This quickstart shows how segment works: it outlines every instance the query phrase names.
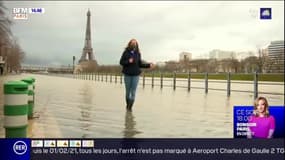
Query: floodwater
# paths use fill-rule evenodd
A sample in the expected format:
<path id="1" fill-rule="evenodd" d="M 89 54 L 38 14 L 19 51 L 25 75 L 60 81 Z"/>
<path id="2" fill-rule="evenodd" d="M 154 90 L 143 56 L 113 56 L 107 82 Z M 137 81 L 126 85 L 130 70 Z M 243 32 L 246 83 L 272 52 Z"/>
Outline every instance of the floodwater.
<path id="1" fill-rule="evenodd" d="M 161 90 L 159 86 L 152 87 L 147 84 L 143 89 L 141 80 L 137 90 L 136 101 L 134 105 L 133 112 L 126 112 L 124 93 L 124 84 L 120 84 L 119 78 L 117 84 L 113 79 L 112 83 L 103 81 L 86 80 L 46 75 L 36 75 L 23 74 L 19 75 L 15 75 L 0 77 L 0 137 L 4 137 L 5 130 L 3 127 L 3 83 L 9 80 L 19 80 L 25 77 L 32 76 L 36 78 L 35 89 L 35 107 L 34 109 L 36 118 L 29 120 L 28 136 L 34 138 L 120 138 L 124 137 L 129 138 L 205 138 L 229 138 L 233 137 L 233 105 L 252 105 L 253 101 L 253 93 L 232 92 L 230 97 L 226 97 L 226 91 L 221 91 L 209 90 L 207 95 L 203 89 L 198 89 L 192 88 L 190 92 L 187 92 L 187 88 L 178 88 L 174 91 L 171 87 L 165 87 Z M 281 93 L 281 95 L 265 95 L 268 99 L 270 105 L 284 105 L 284 83 L 279 85 L 264 85 L 260 87 L 263 92 L 270 92 Z M 233 83 L 231 88 L 242 90 L 253 90 L 253 85 L 247 84 Z M 209 80 L 209 87 L 226 89 L 226 84 L 211 84 Z M 199 87 L 204 87 L 203 81 L 199 82 L 193 82 L 190 83 L 192 87 L 201 83 Z M 155 85 L 159 85 L 160 81 L 155 81 Z M 182 81 L 176 85 L 184 85 Z M 150 84 L 151 80 L 145 83 Z M 171 85 L 171 79 L 168 84 Z"/>

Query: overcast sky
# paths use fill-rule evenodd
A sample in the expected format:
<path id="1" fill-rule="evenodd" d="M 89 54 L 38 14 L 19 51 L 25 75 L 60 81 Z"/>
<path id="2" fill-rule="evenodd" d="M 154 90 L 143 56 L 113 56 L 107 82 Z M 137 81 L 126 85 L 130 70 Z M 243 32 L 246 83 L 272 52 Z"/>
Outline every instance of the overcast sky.
<path id="1" fill-rule="evenodd" d="M 263 2 L 257 1 L 248 2 L 246 1 L 233 1 L 227 2 L 223 1 L 197 2 L 169 2 L 171 1 L 147 2 L 118 1 L 110 2 L 90 1 L 84 2 L 80 1 L 70 2 L 66 1 L 58 2 L 52 1 L 34 2 L 36 1 L 27 2 L 5 1 L 4 5 L 8 8 L 7 11 L 12 20 L 12 9 L 16 7 L 37 7 L 46 9 L 44 14 L 30 15 L 27 20 L 14 20 L 12 31 L 19 41 L 21 46 L 26 53 L 25 63 L 35 64 L 56 65 L 65 65 L 72 64 L 72 56 L 76 56 L 77 61 L 81 56 L 84 44 L 86 24 L 87 18 L 86 13 L 89 7 L 91 14 L 91 22 L 92 44 L 95 57 L 99 64 L 117 64 L 124 49 L 130 39 L 135 38 L 138 40 L 144 59 L 151 62 L 155 62 L 171 60 L 178 60 L 179 53 L 184 51 L 192 53 L 193 58 L 201 57 L 201 55 L 205 55 L 214 49 L 234 51 L 255 51 L 257 47 L 263 46 L 269 43 L 273 40 L 284 40 L 284 1 Z M 259 20 L 259 11 L 261 7 L 267 7 L 272 8 L 272 20 Z"/>

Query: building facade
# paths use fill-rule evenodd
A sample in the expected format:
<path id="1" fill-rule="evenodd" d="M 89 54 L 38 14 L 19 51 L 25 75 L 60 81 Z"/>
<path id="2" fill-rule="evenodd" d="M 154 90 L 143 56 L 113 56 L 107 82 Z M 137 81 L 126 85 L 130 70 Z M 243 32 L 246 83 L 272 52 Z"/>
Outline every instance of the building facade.
<path id="1" fill-rule="evenodd" d="M 269 60 L 267 64 L 267 71 L 273 73 L 284 73 L 284 40 L 281 40 L 277 41 L 272 41 L 268 47 L 268 54 Z"/>
<path id="2" fill-rule="evenodd" d="M 190 61 L 192 58 L 192 54 L 188 52 L 181 52 L 179 55 L 179 61 Z"/>
<path id="3" fill-rule="evenodd" d="M 217 49 L 210 51 L 209 56 L 210 59 L 215 59 L 219 60 L 228 59 L 236 59 L 237 56 L 235 52 L 231 51 L 225 51 Z"/>

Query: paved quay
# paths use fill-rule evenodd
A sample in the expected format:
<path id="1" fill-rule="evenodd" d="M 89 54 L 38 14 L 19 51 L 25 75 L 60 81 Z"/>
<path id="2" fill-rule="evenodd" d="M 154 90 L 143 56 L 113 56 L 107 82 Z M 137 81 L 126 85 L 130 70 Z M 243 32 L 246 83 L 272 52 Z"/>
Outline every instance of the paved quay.
<path id="1" fill-rule="evenodd" d="M 171 87 L 161 89 L 158 87 L 145 86 L 139 85 L 137 92 L 136 101 L 132 112 L 126 112 L 124 97 L 125 92 L 124 88 L 124 84 L 85 80 L 45 75 L 38 75 L 23 74 L 0 77 L 0 120 L 1 124 L 0 131 L 0 137 L 4 137 L 3 118 L 3 83 L 12 80 L 20 80 L 23 78 L 31 76 L 36 78 L 35 89 L 35 115 L 39 117 L 29 121 L 28 136 L 34 138 L 120 138 L 124 137 L 131 138 L 147 138 L 154 137 L 158 138 L 162 137 L 173 138 L 231 138 L 233 134 L 233 105 L 252 105 L 253 101 L 253 97 L 248 93 L 232 93 L 230 97 L 227 97 L 225 92 L 215 91 L 211 91 L 206 95 L 202 89 L 192 89 L 188 93 L 185 88 L 178 88 L 174 91 Z M 270 105 L 282 105 L 284 102 L 284 96 L 269 95 L 268 98 Z"/>

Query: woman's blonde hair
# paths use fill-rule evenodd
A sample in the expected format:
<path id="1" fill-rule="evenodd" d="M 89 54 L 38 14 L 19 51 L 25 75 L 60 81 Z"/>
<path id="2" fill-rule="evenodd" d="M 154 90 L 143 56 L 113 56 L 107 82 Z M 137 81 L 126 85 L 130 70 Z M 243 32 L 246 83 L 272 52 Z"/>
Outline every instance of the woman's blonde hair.
<path id="1" fill-rule="evenodd" d="M 258 97 L 254 102 L 254 109 L 253 113 L 255 116 L 259 116 L 259 113 L 257 109 L 258 104 L 260 100 L 264 100 L 265 111 L 265 115 L 267 118 L 270 114 L 268 108 L 269 110 L 268 102 L 266 98 L 264 97 Z"/>

